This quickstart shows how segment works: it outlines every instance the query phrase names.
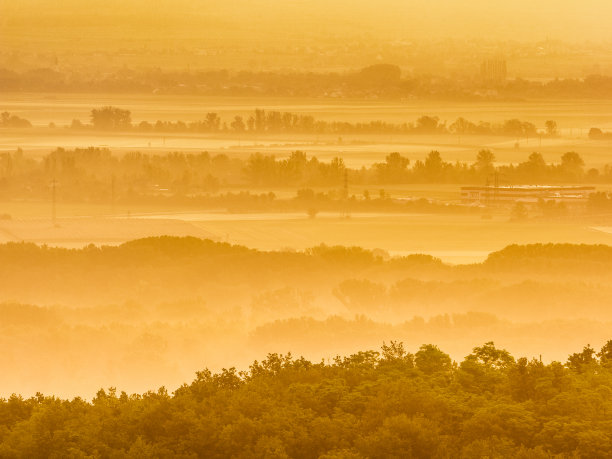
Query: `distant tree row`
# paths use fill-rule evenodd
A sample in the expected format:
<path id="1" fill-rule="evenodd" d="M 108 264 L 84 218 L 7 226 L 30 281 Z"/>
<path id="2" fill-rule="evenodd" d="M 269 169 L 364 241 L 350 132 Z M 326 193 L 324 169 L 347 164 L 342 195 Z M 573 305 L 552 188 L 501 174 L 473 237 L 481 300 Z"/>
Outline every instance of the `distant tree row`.
<path id="1" fill-rule="evenodd" d="M 566 363 L 554 362 L 546 364 L 537 359 L 518 358 L 489 342 L 475 348 L 458 364 L 434 344 L 423 345 L 413 354 L 400 342 L 392 341 L 379 351 L 366 350 L 346 357 L 337 356 L 330 362 L 313 362 L 288 355 L 270 354 L 263 361 L 255 361 L 246 372 L 231 368 L 215 373 L 205 369 L 196 373 L 196 378 L 170 394 L 163 386 L 156 391 L 130 395 L 112 388 L 100 390 L 90 403 L 80 398 L 66 400 L 41 394 L 26 399 L 17 395 L 0 400 L 0 457 L 174 457 L 245 458 L 249 457 L 300 458 L 440 458 L 455 457 L 542 458 L 559 457 L 612 458 L 612 430 L 609 423 L 612 404 L 612 339 L 598 351 L 588 346 L 569 356 Z"/>
<path id="2" fill-rule="evenodd" d="M 283 284 L 338 292 L 347 302 L 363 288 L 365 298 L 370 296 L 376 299 L 380 289 L 371 282 L 341 284 L 348 279 L 382 279 L 384 273 L 396 272 L 395 279 L 406 279 L 409 275 L 419 280 L 428 275 L 434 282 L 422 283 L 409 279 L 394 284 L 392 297 L 399 298 L 414 294 L 419 302 L 424 302 L 427 295 L 442 303 L 444 296 L 436 296 L 435 289 L 454 297 L 465 297 L 468 291 L 476 293 L 489 286 L 491 277 L 506 273 L 516 280 L 518 269 L 525 280 L 547 279 L 562 283 L 567 278 L 580 280 L 583 291 L 594 285 L 593 294 L 609 289 L 612 270 L 612 247 L 601 245 L 539 244 L 510 246 L 492 254 L 482 264 L 450 267 L 430 256 L 422 255 L 389 258 L 388 254 L 356 247 L 318 246 L 302 252 L 286 251 L 265 252 L 197 238 L 159 237 L 134 240 L 119 246 L 90 247 L 74 250 L 23 243 L 0 244 L 0 286 L 6 298 L 15 298 L 23 296 L 48 298 L 75 298 L 79 301 L 91 296 L 91 291 L 97 289 L 96 304 L 111 304 L 135 297 L 160 301 L 178 292 L 189 291 L 193 295 L 206 295 L 207 289 L 222 285 L 224 290 L 234 283 L 256 289 L 276 288 Z M 550 303 L 560 304 L 549 289 L 537 296 L 534 287 L 517 284 L 516 289 L 523 297 L 533 295 L 533 305 L 545 310 Z M 588 316 L 593 305 L 603 302 L 595 298 L 587 311 L 575 306 L 581 317 Z M 457 279 L 478 279 L 473 285 L 452 282 Z M 501 289 L 495 302 L 507 297 L 510 291 Z M 133 285 L 136 278 L 141 284 Z M 450 283 L 439 282 L 446 278 Z"/>
<path id="3" fill-rule="evenodd" d="M 126 201 L 150 197 L 173 197 L 185 200 L 234 187 L 293 187 L 301 191 L 322 186 L 333 188 L 332 199 L 347 199 L 350 186 L 373 187 L 375 191 L 386 185 L 416 183 L 455 183 L 478 184 L 493 183 L 495 177 L 502 184 L 591 183 L 612 183 L 612 167 L 585 169 L 584 162 L 578 153 L 572 152 L 563 154 L 559 163 L 547 163 L 541 154 L 532 152 L 523 163 L 495 166 L 495 155 L 489 150 L 479 150 L 473 163 L 445 162 L 438 151 L 432 151 L 422 160 L 411 161 L 397 152 L 387 155 L 383 161 L 359 169 L 347 167 L 342 158 L 336 157 L 329 161 L 321 161 L 315 157 L 308 157 L 303 151 L 295 151 L 285 158 L 256 153 L 245 159 L 231 158 L 224 154 L 211 155 L 206 152 L 194 154 L 170 153 L 159 155 L 134 152 L 120 156 L 114 155 L 107 148 L 92 148 L 68 150 L 60 148 L 39 159 L 26 156 L 22 151 L 0 154 L 0 195 L 6 199 L 49 196 L 51 182 L 55 179 L 57 198 L 81 201 Z M 372 196 L 368 193 L 354 198 L 368 200 Z M 302 193 L 299 197 L 305 200 L 312 195 Z"/>
<path id="4" fill-rule="evenodd" d="M 253 185 L 330 184 L 341 185 L 345 179 L 354 184 L 446 183 L 477 183 L 492 182 L 496 173 L 507 184 L 534 183 L 568 183 L 581 182 L 586 180 L 597 181 L 609 176 L 612 171 L 609 167 L 604 168 L 603 173 L 596 169 L 585 171 L 583 159 L 575 151 L 562 154 L 560 164 L 547 164 L 540 153 L 535 152 L 529 155 L 526 161 L 517 164 L 495 166 L 495 156 L 490 150 L 484 149 L 477 153 L 475 162 L 470 164 L 458 162 L 454 163 L 444 161 L 438 151 L 432 151 L 422 160 L 415 161 L 412 165 L 408 158 L 396 152 L 387 155 L 384 162 L 375 163 L 368 168 L 352 169 L 346 166 L 341 158 L 334 158 L 328 163 L 319 162 L 316 157 L 308 158 L 302 151 L 293 152 L 287 159 L 277 159 L 272 155 L 253 154 L 246 161 L 244 170 L 247 181 Z"/>
<path id="5" fill-rule="evenodd" d="M 448 125 L 436 116 L 423 115 L 414 122 L 406 123 L 390 123 L 378 120 L 356 123 L 318 120 L 310 115 L 302 115 L 294 113 L 257 109 L 247 117 L 236 115 L 229 123 L 221 119 L 218 113 L 210 112 L 206 114 L 204 120 L 190 122 L 178 121 L 159 121 L 154 122 L 142 121 L 136 124 L 132 122 L 132 115 L 129 110 L 110 106 L 90 110 L 90 124 L 83 123 L 80 119 L 74 119 L 69 127 L 76 130 L 89 129 L 108 131 L 117 130 L 121 131 L 134 130 L 141 132 L 182 133 L 196 132 L 201 133 L 264 134 L 277 134 L 281 133 L 294 134 L 340 135 L 359 134 L 401 134 L 406 135 L 419 134 L 489 135 L 526 138 L 544 135 L 548 137 L 558 136 L 558 126 L 555 120 L 547 120 L 540 131 L 534 124 L 516 119 L 510 119 L 500 123 L 493 123 L 482 121 L 475 123 L 460 117 Z M 9 127 L 20 128 L 33 126 L 28 120 L 4 112 L 0 121 L 0 127 Z M 597 128 L 590 128 L 589 135 L 590 140 L 606 140 L 611 138 L 612 134 Z M 56 123 L 50 122 L 49 127 L 56 127 Z"/>
<path id="6" fill-rule="evenodd" d="M 18 115 L 12 115 L 8 112 L 3 112 L 0 116 L 0 127 L 15 128 L 25 128 L 33 126 L 28 120 L 17 116 Z"/>
<path id="7" fill-rule="evenodd" d="M 591 128 L 589 132 L 589 139 L 594 140 L 612 140 L 612 132 L 608 132 L 604 131 L 598 128 Z"/>
<path id="8" fill-rule="evenodd" d="M 146 132 L 204 132 L 209 133 L 230 132 L 235 134 L 246 133 L 268 134 L 288 133 L 341 135 L 346 134 L 439 134 L 474 135 L 497 135 L 515 137 L 532 137 L 539 134 L 534 124 L 516 119 L 511 119 L 498 124 L 494 124 L 482 121 L 476 124 L 461 117 L 448 126 L 436 116 L 421 116 L 415 122 L 399 124 L 376 121 L 357 123 L 318 120 L 310 115 L 300 115 L 295 113 L 255 109 L 253 113 L 246 118 L 235 116 L 229 123 L 222 121 L 219 115 L 213 112 L 207 113 L 204 120 L 191 122 L 175 121 L 158 121 L 154 123 L 143 121 L 137 124 L 131 124 L 131 111 L 110 106 L 91 110 L 91 125 L 85 125 L 79 120 L 73 120 L 71 127 L 75 129 L 91 128 L 99 130 L 125 130 L 130 129 Z M 549 120 L 543 133 L 550 136 L 556 135 L 557 131 L 556 122 Z"/>
<path id="9" fill-rule="evenodd" d="M 607 213 L 612 212 L 612 193 L 603 191 L 600 191 L 589 194 L 588 205 L 591 211 L 596 212 L 605 212 Z"/>
<path id="10" fill-rule="evenodd" d="M 77 70 L 61 71 L 50 68 L 36 68 L 23 71 L 0 68 L 0 88 L 6 91 L 74 92 L 135 93 L 187 94 L 241 96 L 368 98 L 402 99 L 416 97 L 442 99 L 481 99 L 491 97 L 488 92 L 490 88 L 479 78 L 458 78 L 454 75 L 432 74 L 410 75 L 403 76 L 399 67 L 391 64 L 376 64 L 360 70 L 340 73 L 241 71 L 218 70 L 202 71 L 178 71 L 154 69 L 130 70 L 124 68 L 117 70 L 108 69 L 94 74 L 82 74 Z M 577 98 L 582 97 L 606 98 L 612 97 L 612 77 L 603 75 L 590 75 L 584 78 L 557 79 L 544 82 L 517 78 L 495 86 L 495 97 Z"/>

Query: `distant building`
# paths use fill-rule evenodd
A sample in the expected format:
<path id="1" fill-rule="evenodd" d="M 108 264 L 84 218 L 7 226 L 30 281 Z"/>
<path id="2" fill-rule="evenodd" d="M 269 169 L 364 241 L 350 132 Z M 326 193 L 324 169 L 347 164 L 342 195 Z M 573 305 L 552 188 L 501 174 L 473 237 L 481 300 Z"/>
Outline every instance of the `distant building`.
<path id="1" fill-rule="evenodd" d="M 559 186 L 537 185 L 519 185 L 515 186 L 467 186 L 461 187 L 461 196 L 462 202 L 466 204 L 493 205 L 508 205 L 517 202 L 522 202 L 526 204 L 536 204 L 539 200 L 561 202 L 568 204 L 573 204 L 582 205 L 586 204 L 589 195 L 595 191 L 595 187 L 591 186 Z"/>
<path id="2" fill-rule="evenodd" d="M 507 76 L 507 71 L 506 60 L 502 58 L 490 58 L 484 60 L 481 65 L 481 77 L 483 82 L 487 85 L 499 85 L 505 83 Z"/>

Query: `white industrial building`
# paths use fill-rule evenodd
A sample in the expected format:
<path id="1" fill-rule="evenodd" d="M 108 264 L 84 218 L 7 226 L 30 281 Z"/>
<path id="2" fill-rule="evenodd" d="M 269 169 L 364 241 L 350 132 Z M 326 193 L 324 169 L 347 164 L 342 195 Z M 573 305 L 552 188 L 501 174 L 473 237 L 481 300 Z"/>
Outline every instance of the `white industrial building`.
<path id="1" fill-rule="evenodd" d="M 561 186 L 539 185 L 516 185 L 514 186 L 467 186 L 461 187 L 461 198 L 463 203 L 468 204 L 493 205 L 503 205 L 518 202 L 522 202 L 526 204 L 537 204 L 540 200 L 549 201 L 562 202 L 568 204 L 586 204 L 589 195 L 595 191 L 595 187 L 591 186 Z"/>

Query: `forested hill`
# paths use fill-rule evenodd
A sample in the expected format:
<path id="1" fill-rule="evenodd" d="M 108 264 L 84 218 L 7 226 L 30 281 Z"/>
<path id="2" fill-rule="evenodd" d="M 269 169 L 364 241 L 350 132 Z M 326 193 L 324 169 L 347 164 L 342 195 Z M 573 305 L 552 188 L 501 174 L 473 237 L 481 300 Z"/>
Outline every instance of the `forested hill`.
<path id="1" fill-rule="evenodd" d="M 612 247 L 602 246 L 559 244 L 511 246 L 491 255 L 481 264 L 450 266 L 431 256 L 418 254 L 401 257 L 389 257 L 384 251 L 350 247 L 320 245 L 304 251 L 264 251 L 191 237 L 168 237 L 164 236 L 131 241 L 119 246 L 88 246 L 81 249 L 64 249 L 25 243 L 9 243 L 0 245 L 0 286 L 6 298 L 38 304 L 91 304 L 92 294 L 96 304 L 124 301 L 128 299 L 159 301 L 174 299 L 180 291 L 209 298 L 221 287 L 231 287 L 232 295 L 244 290 L 274 289 L 289 286 L 312 289 L 316 291 L 331 290 L 341 282 L 350 279 L 367 279 L 372 282 L 396 282 L 408 278 L 421 280 L 446 281 L 493 278 L 515 281 L 539 280 L 556 281 L 564 277 L 580 280 L 607 281 L 612 273 Z M 473 284 L 474 288 L 485 285 L 481 282 Z"/>
<path id="2" fill-rule="evenodd" d="M 229 260 L 245 260 L 264 261 L 269 264 L 295 261 L 305 263 L 337 264 L 358 267 L 381 265 L 403 266 L 429 264 L 442 267 L 443 263 L 439 259 L 426 255 L 418 254 L 390 258 L 382 249 L 368 250 L 360 247 L 328 246 L 324 244 L 299 252 L 289 249 L 277 251 L 263 251 L 243 246 L 192 237 L 159 236 L 133 240 L 117 246 L 97 246 L 92 244 L 79 249 L 72 249 L 22 242 L 11 242 L 0 244 L 0 260 L 4 266 L 8 263 L 17 263 L 21 265 L 69 264 L 76 265 L 86 262 L 99 262 L 106 266 L 145 265 L 149 263 L 182 264 L 189 260 L 201 262 L 217 262 L 217 257 L 225 257 Z M 558 243 L 518 245 L 514 244 L 501 250 L 491 253 L 482 265 L 522 263 L 529 260 L 548 259 L 571 261 L 577 263 L 612 263 L 612 246 L 604 245 Z"/>
<path id="3" fill-rule="evenodd" d="M 0 457 L 41 457 L 328 458 L 544 458 L 557 457 L 612 458 L 612 339 L 598 352 L 589 347 L 569 356 L 566 363 L 543 364 L 540 360 L 517 359 L 488 341 L 458 363 L 434 345 L 424 345 L 414 354 L 408 353 L 400 342 L 382 346 L 382 352 L 366 351 L 328 362 L 314 362 L 271 353 L 263 362 L 254 362 L 246 373 L 230 368 L 214 374 L 207 370 L 198 372 L 195 380 L 170 394 L 163 387 L 155 392 L 131 395 L 111 389 L 99 391 L 91 403 L 79 398 L 64 400 L 40 394 L 27 400 L 15 395 L 0 402 Z"/>

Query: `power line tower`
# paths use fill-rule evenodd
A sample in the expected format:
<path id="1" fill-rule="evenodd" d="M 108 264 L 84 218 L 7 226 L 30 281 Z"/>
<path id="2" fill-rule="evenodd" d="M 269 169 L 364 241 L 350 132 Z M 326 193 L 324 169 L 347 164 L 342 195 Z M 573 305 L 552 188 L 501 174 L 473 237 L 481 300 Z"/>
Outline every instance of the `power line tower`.
<path id="1" fill-rule="evenodd" d="M 55 227 L 56 225 L 56 188 L 57 182 L 55 178 L 55 176 L 52 181 L 52 222 Z"/>
<path id="2" fill-rule="evenodd" d="M 497 204 L 499 196 L 499 172 L 495 171 L 494 174 L 494 184 L 493 199 L 495 204 Z"/>
<path id="3" fill-rule="evenodd" d="M 500 176 L 498 170 L 486 176 L 485 192 L 485 213 L 483 214 L 483 218 L 489 219 L 492 217 L 492 213 L 493 207 L 497 205 L 499 201 L 499 196 Z M 493 186 L 491 186 L 490 178 L 493 177 Z"/>
<path id="4" fill-rule="evenodd" d="M 114 215 L 115 213 L 115 176 L 113 173 L 111 180 L 111 214 Z"/>
<path id="5" fill-rule="evenodd" d="M 487 176 L 485 184 L 485 191 L 484 189 L 485 197 L 485 206 L 487 210 L 488 211 L 490 207 L 490 189 L 489 191 L 490 185 L 489 176 Z"/>
<path id="6" fill-rule="evenodd" d="M 349 170 L 345 169 L 344 174 L 344 196 L 347 200 L 349 195 L 348 192 L 348 171 Z"/>
<path id="7" fill-rule="evenodd" d="M 344 174 L 344 180 L 343 191 L 345 206 L 346 206 L 344 211 L 341 217 L 346 219 L 350 218 L 349 203 L 348 181 L 348 171 L 349 170 L 345 169 Z"/>
<path id="8" fill-rule="evenodd" d="M 51 166 L 52 178 L 51 184 L 52 216 L 52 222 L 53 226 L 57 226 L 56 209 L 57 193 L 57 182 L 56 177 L 57 159 L 55 155 L 53 155 L 52 160 Z"/>

